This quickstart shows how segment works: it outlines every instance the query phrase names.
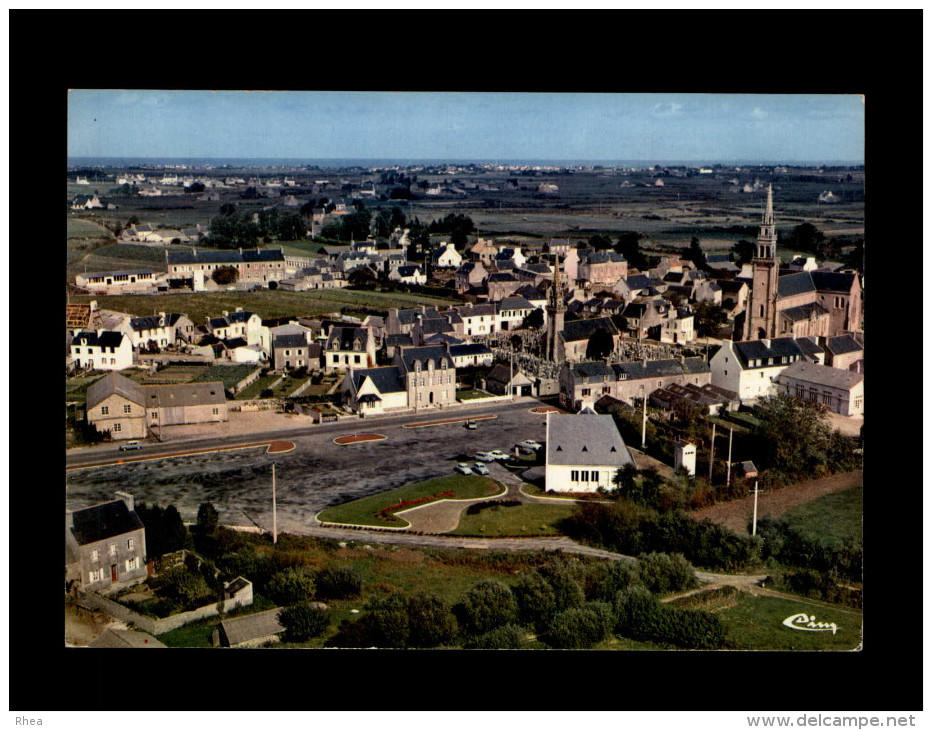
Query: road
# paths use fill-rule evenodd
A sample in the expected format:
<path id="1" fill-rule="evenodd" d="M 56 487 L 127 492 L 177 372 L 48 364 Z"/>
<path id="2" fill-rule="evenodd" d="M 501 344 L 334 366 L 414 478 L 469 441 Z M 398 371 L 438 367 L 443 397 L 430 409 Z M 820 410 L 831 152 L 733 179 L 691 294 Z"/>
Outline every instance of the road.
<path id="1" fill-rule="evenodd" d="M 412 482 L 452 473 L 457 460 L 471 459 L 477 451 L 512 448 L 515 443 L 527 439 L 544 440 L 545 416 L 529 412 L 541 402 L 523 397 L 513 404 L 365 419 L 253 434 L 237 438 L 210 438 L 145 446 L 144 453 L 148 457 L 192 449 L 216 448 L 274 440 L 288 440 L 297 445 L 292 452 L 267 456 L 263 447 L 68 471 L 66 475 L 66 497 L 69 508 L 78 508 L 113 498 L 114 491 L 127 490 L 140 502 L 176 505 L 185 520 L 194 521 L 200 503 L 212 501 L 225 524 L 271 527 L 271 463 L 276 463 L 278 520 L 279 530 L 304 534 L 315 524 L 314 515 L 326 506 L 399 487 Z M 67 467 L 86 466 L 119 457 L 118 446 L 111 444 L 67 453 Z M 468 432 L 461 423 L 407 430 L 404 425 L 432 419 L 492 414 L 497 417 L 480 423 L 478 430 Z M 340 447 L 332 442 L 336 436 L 364 431 L 384 434 L 388 439 Z"/>

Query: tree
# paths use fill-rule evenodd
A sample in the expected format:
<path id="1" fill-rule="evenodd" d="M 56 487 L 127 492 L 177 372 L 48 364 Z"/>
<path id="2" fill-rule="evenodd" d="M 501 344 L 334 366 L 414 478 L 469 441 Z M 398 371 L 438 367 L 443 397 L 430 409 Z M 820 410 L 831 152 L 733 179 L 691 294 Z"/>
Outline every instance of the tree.
<path id="1" fill-rule="evenodd" d="M 162 592 L 182 606 L 188 606 L 196 602 L 198 598 L 209 592 L 207 584 L 203 577 L 191 571 L 185 566 L 180 566 L 172 569 L 165 577 L 162 586 Z"/>
<path id="2" fill-rule="evenodd" d="M 643 271 L 649 268 L 647 257 L 640 251 L 640 242 L 643 238 L 643 234 L 636 232 L 627 231 L 621 233 L 615 246 L 615 251 L 620 254 L 628 261 L 629 265 Z"/>
<path id="3" fill-rule="evenodd" d="M 199 534 L 206 535 L 212 535 L 217 529 L 219 522 L 219 513 L 211 502 L 205 502 L 200 504 L 197 515 L 196 528 Z"/>
<path id="4" fill-rule="evenodd" d="M 751 409 L 759 423 L 753 432 L 759 466 L 790 474 L 812 474 L 818 465 L 826 465 L 831 431 L 822 407 L 813 402 L 798 400 L 782 395 L 763 398 Z"/>
<path id="5" fill-rule="evenodd" d="M 600 235 L 602 234 L 595 234 L 589 238 L 589 244 L 593 250 L 607 250 L 612 248 L 612 243 L 608 236 Z"/>
<path id="6" fill-rule="evenodd" d="M 409 597 L 406 602 L 406 608 L 408 619 L 408 637 L 406 645 L 411 647 L 424 648 L 434 647 L 451 643 L 457 637 L 458 627 L 450 605 L 445 599 L 431 593 L 419 593 Z"/>
<path id="7" fill-rule="evenodd" d="M 513 624 L 506 624 L 478 637 L 468 644 L 467 648 L 474 649 L 497 650 L 521 649 L 526 643 L 526 633 L 520 626 Z"/>
<path id="8" fill-rule="evenodd" d="M 689 247 L 685 249 L 681 255 L 682 259 L 693 262 L 698 270 L 706 268 L 706 257 L 698 238 L 694 236 L 691 239 Z"/>
<path id="9" fill-rule="evenodd" d="M 553 589 L 549 582 L 544 579 L 538 571 L 535 570 L 520 576 L 516 584 L 511 588 L 515 598 L 519 619 L 525 625 L 532 626 L 538 631 L 543 631 L 549 624 L 556 612 L 556 597 Z"/>
<path id="10" fill-rule="evenodd" d="M 358 596 L 361 590 L 362 582 L 361 576 L 358 570 L 352 567 L 336 567 L 323 569 L 317 576 L 317 596 L 321 598 L 328 598 L 337 599 Z"/>
<path id="11" fill-rule="evenodd" d="M 529 314 L 525 316 L 521 326 L 523 328 L 539 330 L 544 324 L 544 313 L 542 308 L 534 308 Z"/>
<path id="12" fill-rule="evenodd" d="M 614 349 L 614 341 L 610 332 L 604 327 L 599 327 L 589 339 L 586 350 L 586 358 L 590 360 L 602 359 L 611 354 Z"/>
<path id="13" fill-rule="evenodd" d="M 305 602 L 314 595 L 314 579 L 302 569 L 294 568 L 288 568 L 275 574 L 269 582 L 267 590 L 271 598 L 279 605 L 290 605 Z"/>
<path id="14" fill-rule="evenodd" d="M 576 572 L 573 567 L 565 563 L 550 563 L 538 569 L 541 575 L 553 589 L 556 611 L 560 612 L 580 606 L 585 600 L 584 590 L 576 578 Z"/>
<path id="15" fill-rule="evenodd" d="M 497 580 L 489 579 L 477 583 L 465 593 L 461 603 L 457 605 L 457 616 L 464 631 L 473 635 L 484 634 L 494 629 L 514 622 L 517 616 L 517 609 L 512 591 L 505 584 Z"/>
<path id="16" fill-rule="evenodd" d="M 195 182 L 188 186 L 184 188 L 186 193 L 201 193 L 205 191 L 205 187 L 203 183 Z"/>
<path id="17" fill-rule="evenodd" d="M 546 642 L 552 647 L 565 649 L 588 648 L 610 636 L 614 622 L 614 613 L 609 603 L 591 603 L 580 607 L 569 609 L 557 615 L 551 623 L 545 637 Z"/>
<path id="18" fill-rule="evenodd" d="M 717 304 L 712 300 L 705 300 L 696 304 L 693 308 L 694 322 L 697 334 L 701 337 L 705 337 L 714 336 L 719 327 L 727 321 L 727 312 L 722 306 Z"/>
<path id="19" fill-rule="evenodd" d="M 223 267 L 219 267 L 212 272 L 211 277 L 214 282 L 222 286 L 233 284 L 238 280 L 239 274 L 237 268 L 230 266 L 225 266 Z"/>
<path id="20" fill-rule="evenodd" d="M 291 642 L 304 642 L 323 633 L 330 624 L 331 618 L 327 609 L 322 609 L 306 603 L 284 608 L 279 615 L 279 622 L 285 629 L 284 640 Z"/>
<path id="21" fill-rule="evenodd" d="M 756 245 L 746 240 L 740 240 L 731 247 L 731 251 L 734 257 L 735 263 L 740 266 L 746 263 L 750 263 L 756 254 Z"/>
<path id="22" fill-rule="evenodd" d="M 370 267 L 365 265 L 354 268 L 348 275 L 347 280 L 351 287 L 363 289 L 372 288 L 375 284 L 377 280 L 377 275 Z"/>
<path id="23" fill-rule="evenodd" d="M 687 590 L 699 585 L 693 568 L 685 558 L 680 554 L 655 553 L 638 555 L 638 566 L 639 582 L 653 593 L 669 593 Z"/>
<path id="24" fill-rule="evenodd" d="M 780 244 L 791 249 L 816 254 L 821 254 L 820 246 L 825 242 L 825 235 L 811 223 L 806 222 L 798 225 L 791 230 L 785 237 Z"/>

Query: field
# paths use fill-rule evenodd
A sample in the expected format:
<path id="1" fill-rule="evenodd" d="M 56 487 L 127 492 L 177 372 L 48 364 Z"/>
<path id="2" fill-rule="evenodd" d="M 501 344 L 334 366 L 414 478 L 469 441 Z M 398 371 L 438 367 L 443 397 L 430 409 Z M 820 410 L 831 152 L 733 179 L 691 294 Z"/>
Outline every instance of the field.
<path id="1" fill-rule="evenodd" d="M 514 506 L 497 505 L 482 510 L 473 516 L 463 511 L 458 528 L 447 534 L 488 537 L 521 536 L 549 536 L 562 534 L 557 525 L 563 519 L 570 516 L 573 510 L 573 505 L 530 503 L 524 503 Z"/>
<path id="2" fill-rule="evenodd" d="M 418 305 L 441 306 L 457 303 L 450 299 L 414 294 L 387 292 L 353 291 L 344 289 L 291 292 L 276 290 L 189 293 L 146 295 L 72 296 L 72 303 L 85 303 L 95 299 L 101 308 L 130 313 L 137 316 L 148 316 L 154 311 L 186 313 L 194 323 L 203 323 L 207 317 L 220 315 L 221 311 L 233 311 L 239 306 L 264 318 L 313 317 L 342 312 L 364 316 L 368 309 L 385 313 L 392 308 L 412 308 Z"/>
<path id="3" fill-rule="evenodd" d="M 792 526 L 799 529 L 807 538 L 815 538 L 831 545 L 840 545 L 847 540 L 862 541 L 863 502 L 863 486 L 858 486 L 848 490 L 824 496 L 813 501 L 793 508 L 783 514 L 783 518 L 789 521 Z"/>
<path id="4" fill-rule="evenodd" d="M 440 499 L 471 499 L 494 495 L 501 491 L 500 485 L 492 480 L 481 476 L 453 475 L 428 480 L 324 509 L 318 516 L 322 522 L 334 522 L 344 524 L 403 527 L 409 523 L 391 513 L 381 518 L 378 513 L 386 508 L 407 503 L 389 511 L 392 513 Z M 411 501 L 433 497 L 423 502 L 411 503 Z M 452 492 L 444 497 L 435 496 Z"/>

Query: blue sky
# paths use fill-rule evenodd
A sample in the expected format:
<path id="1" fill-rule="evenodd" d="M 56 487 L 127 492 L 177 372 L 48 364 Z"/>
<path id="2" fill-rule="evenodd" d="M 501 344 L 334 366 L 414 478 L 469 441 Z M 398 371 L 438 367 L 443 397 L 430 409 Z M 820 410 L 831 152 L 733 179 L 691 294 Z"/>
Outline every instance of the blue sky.
<path id="1" fill-rule="evenodd" d="M 820 162 L 825 161 L 864 162 L 864 104 L 858 95 L 652 94 L 608 94 L 477 92 L 363 92 L 72 90 L 68 102 L 68 155 L 74 157 L 234 157 L 464 159 L 718 161 Z"/>

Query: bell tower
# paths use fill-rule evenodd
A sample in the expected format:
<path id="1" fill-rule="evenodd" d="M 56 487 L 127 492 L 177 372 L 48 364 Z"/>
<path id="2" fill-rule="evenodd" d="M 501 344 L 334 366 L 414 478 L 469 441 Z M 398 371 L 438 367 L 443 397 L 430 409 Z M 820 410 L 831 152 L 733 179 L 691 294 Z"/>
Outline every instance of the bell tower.
<path id="1" fill-rule="evenodd" d="M 772 185 L 768 185 L 765 210 L 757 242 L 756 254 L 752 261 L 753 279 L 748 299 L 742 340 L 768 339 L 776 336 L 776 302 L 778 291 L 779 261 L 776 250 L 777 241 L 773 210 Z"/>
<path id="2" fill-rule="evenodd" d="M 549 301 L 546 308 L 548 316 L 547 328 L 546 357 L 551 362 L 562 362 L 562 354 L 559 350 L 558 343 L 558 338 L 564 327 L 565 305 L 563 299 L 564 293 L 560 278 L 560 259 L 558 253 L 555 258 L 554 280 L 550 290 Z"/>

